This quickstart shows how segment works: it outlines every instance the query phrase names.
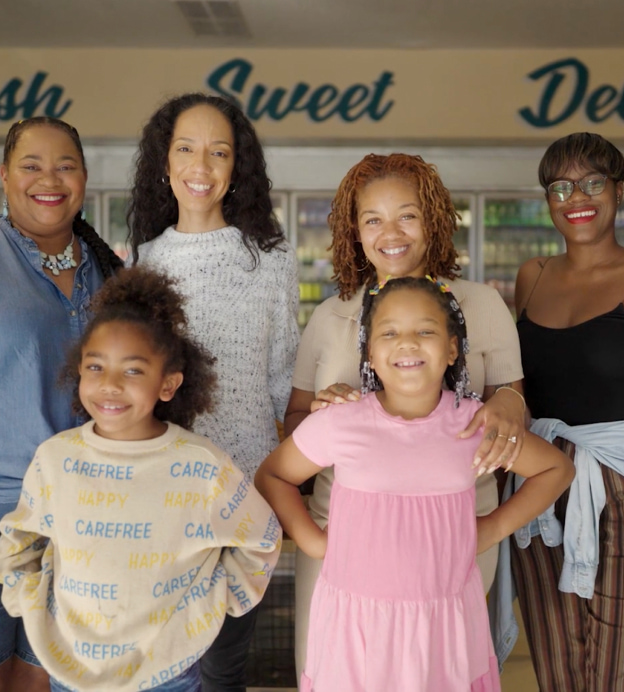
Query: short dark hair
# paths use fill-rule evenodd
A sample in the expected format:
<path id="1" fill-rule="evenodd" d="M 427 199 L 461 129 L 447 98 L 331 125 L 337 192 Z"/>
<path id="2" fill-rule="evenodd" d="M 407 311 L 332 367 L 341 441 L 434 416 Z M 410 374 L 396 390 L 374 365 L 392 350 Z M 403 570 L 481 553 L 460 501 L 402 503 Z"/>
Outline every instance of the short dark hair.
<path id="1" fill-rule="evenodd" d="M 135 176 L 127 218 L 134 261 L 138 259 L 137 246 L 158 236 L 178 220 L 178 204 L 171 188 L 166 182 L 169 149 L 176 122 L 182 112 L 199 105 L 206 105 L 216 109 L 226 117 L 232 127 L 234 138 L 234 165 L 232 180 L 235 190 L 226 194 L 223 200 L 223 215 L 227 224 L 235 226 L 241 231 L 244 243 L 256 263 L 258 259 L 258 249 L 267 252 L 284 240 L 284 234 L 274 214 L 270 197 L 271 183 L 267 175 L 263 151 L 253 125 L 236 104 L 222 97 L 198 93 L 187 93 L 168 100 L 154 113 L 144 127 L 138 150 Z"/>
<path id="2" fill-rule="evenodd" d="M 373 318 L 379 306 L 388 295 L 400 290 L 422 291 L 431 296 L 438 304 L 446 316 L 446 324 L 449 335 L 457 339 L 458 356 L 453 364 L 447 367 L 444 377 L 446 384 L 451 391 L 456 391 L 457 386 L 462 380 L 462 375 L 466 367 L 466 351 L 464 347 L 467 342 L 467 332 L 464 316 L 453 294 L 449 291 L 442 292 L 439 284 L 429 279 L 423 278 L 404 277 L 390 280 L 375 294 L 366 289 L 364 294 L 361 317 L 360 352 L 360 374 L 362 374 L 365 362 L 369 360 L 368 352 Z M 376 388 L 383 389 L 383 385 L 374 372 Z M 470 396 L 472 392 L 466 392 L 465 396 Z"/>
<path id="3" fill-rule="evenodd" d="M 538 172 L 540 185 L 546 190 L 549 184 L 558 179 L 566 170 L 575 165 L 587 168 L 607 176 L 616 182 L 624 181 L 624 156 L 613 144 L 598 134 L 585 132 L 577 132 L 559 139 L 552 143 L 547 149 L 540 162 Z"/>
<path id="4" fill-rule="evenodd" d="M 88 416 L 79 398 L 79 368 L 82 358 L 82 350 L 95 329 L 101 325 L 111 322 L 129 323 L 139 327 L 146 335 L 154 349 L 165 356 L 165 373 L 179 372 L 183 373 L 183 381 L 171 401 L 158 401 L 153 412 L 156 418 L 178 424 L 184 428 L 190 428 L 196 416 L 211 409 L 216 385 L 216 376 L 213 369 L 215 359 L 189 335 L 187 318 L 183 307 L 184 299 L 174 288 L 176 281 L 161 273 L 140 267 L 119 270 L 118 275 L 107 280 L 92 302 L 93 317 L 78 344 L 72 349 L 62 375 L 62 381 L 73 386 L 73 408 L 78 415 Z"/>

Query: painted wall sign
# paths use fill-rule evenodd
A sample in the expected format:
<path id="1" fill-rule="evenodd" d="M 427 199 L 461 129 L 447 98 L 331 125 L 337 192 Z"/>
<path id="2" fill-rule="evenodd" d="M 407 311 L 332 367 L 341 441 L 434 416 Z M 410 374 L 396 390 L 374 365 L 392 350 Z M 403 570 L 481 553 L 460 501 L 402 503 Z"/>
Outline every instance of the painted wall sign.
<path id="1" fill-rule="evenodd" d="M 24 82 L 16 77 L 5 83 L 0 93 L 0 120 L 8 121 L 42 115 L 59 118 L 63 116 L 72 104 L 72 100 L 65 100 L 61 103 L 64 98 L 64 91 L 63 87 L 56 85 L 51 86 L 41 93 L 49 73 L 38 71 L 32 78 L 24 93 Z"/>
<path id="2" fill-rule="evenodd" d="M 624 121 L 624 88 L 620 91 L 612 85 L 604 84 L 588 92 L 590 81 L 590 71 L 583 62 L 575 58 L 568 58 L 549 63 L 529 73 L 527 78 L 537 81 L 545 78 L 545 85 L 535 111 L 527 107 L 520 109 L 519 114 L 527 123 L 537 128 L 548 128 L 560 124 L 570 118 L 583 106 L 584 114 L 592 123 L 601 123 L 616 114 Z"/>
<path id="3" fill-rule="evenodd" d="M 394 105 L 394 101 L 385 99 L 387 90 L 394 84 L 392 72 L 384 71 L 371 86 L 359 83 L 354 84 L 341 91 L 333 84 L 323 84 L 315 88 L 304 82 L 300 82 L 289 89 L 282 87 L 271 88 L 259 83 L 252 85 L 250 79 L 254 65 L 241 57 L 226 62 L 212 71 L 206 79 L 206 83 L 209 89 L 224 96 L 234 98 L 251 120 L 256 121 L 264 117 L 276 121 L 280 121 L 293 112 L 306 112 L 313 122 L 323 122 L 334 116 L 346 122 L 353 122 L 367 115 L 372 121 L 381 121 Z"/>
<path id="4" fill-rule="evenodd" d="M 417 50 L 251 49 L 245 50 L 197 49 L 64 48 L 60 49 L 0 48 L 0 139 L 14 120 L 35 115 L 48 115 L 68 119 L 86 140 L 136 141 L 148 117 L 170 96 L 202 89 L 234 98 L 252 120 L 263 142 L 274 145 L 371 143 L 370 150 L 382 145 L 466 143 L 534 142 L 540 144 L 570 132 L 591 129 L 614 141 L 624 143 L 624 49 L 579 49 L 567 54 L 558 49 L 538 50 Z"/>

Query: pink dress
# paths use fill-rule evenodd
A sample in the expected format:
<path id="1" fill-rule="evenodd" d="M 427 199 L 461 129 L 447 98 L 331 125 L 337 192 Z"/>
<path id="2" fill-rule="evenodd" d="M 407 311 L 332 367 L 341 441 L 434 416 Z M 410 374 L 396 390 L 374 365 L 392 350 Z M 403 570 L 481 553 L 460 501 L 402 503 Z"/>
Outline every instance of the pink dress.
<path id="1" fill-rule="evenodd" d="M 439 406 L 426 418 L 407 421 L 387 414 L 373 393 L 358 402 L 334 406 L 309 416 L 294 432 L 294 442 L 304 455 L 320 466 L 335 466 L 335 479 L 331 496 L 327 552 L 312 600 L 307 657 L 300 689 L 304 692 L 498 692 L 501 686 L 490 634 L 482 582 L 476 563 L 475 474 L 470 464 L 481 437 L 477 434 L 469 440 L 457 440 L 455 435 L 467 426 L 480 404 L 465 398 L 458 409 L 453 408 L 454 394 L 443 391 Z"/>

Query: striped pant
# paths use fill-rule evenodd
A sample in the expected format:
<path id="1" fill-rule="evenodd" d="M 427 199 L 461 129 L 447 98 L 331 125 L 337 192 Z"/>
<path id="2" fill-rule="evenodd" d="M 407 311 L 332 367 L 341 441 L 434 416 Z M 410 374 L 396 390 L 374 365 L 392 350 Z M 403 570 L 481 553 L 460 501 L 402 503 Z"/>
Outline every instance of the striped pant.
<path id="1" fill-rule="evenodd" d="M 520 550 L 512 539 L 512 566 L 533 663 L 541 692 L 624 692 L 624 477 L 602 465 L 607 502 L 600 519 L 600 537 L 599 564 L 593 599 L 583 599 L 574 594 L 560 592 L 557 587 L 563 563 L 563 546 L 552 548 L 546 546 L 540 537 L 534 537 L 529 547 Z M 557 502 L 555 508 L 557 517 L 563 522 L 568 499 L 567 491 Z"/>

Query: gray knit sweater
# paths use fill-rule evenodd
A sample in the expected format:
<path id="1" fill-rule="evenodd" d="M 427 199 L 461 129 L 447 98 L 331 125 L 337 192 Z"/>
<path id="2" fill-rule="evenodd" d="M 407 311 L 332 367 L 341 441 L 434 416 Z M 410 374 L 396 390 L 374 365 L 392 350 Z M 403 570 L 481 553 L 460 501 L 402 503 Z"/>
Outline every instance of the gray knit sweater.
<path id="1" fill-rule="evenodd" d="M 240 231 L 232 226 L 205 233 L 181 233 L 170 227 L 159 236 L 139 247 L 139 263 L 148 265 L 178 279 L 178 289 L 187 297 L 185 306 L 192 333 L 217 359 L 216 368 L 218 383 L 214 413 L 197 418 L 193 430 L 208 437 L 213 443 L 228 453 L 251 481 L 260 462 L 278 445 L 275 418 L 282 420 L 289 397 L 299 334 L 296 319 L 299 299 L 296 256 L 287 242 L 267 253 L 259 251 L 259 264 L 252 270 L 252 257 L 243 244 Z"/>

